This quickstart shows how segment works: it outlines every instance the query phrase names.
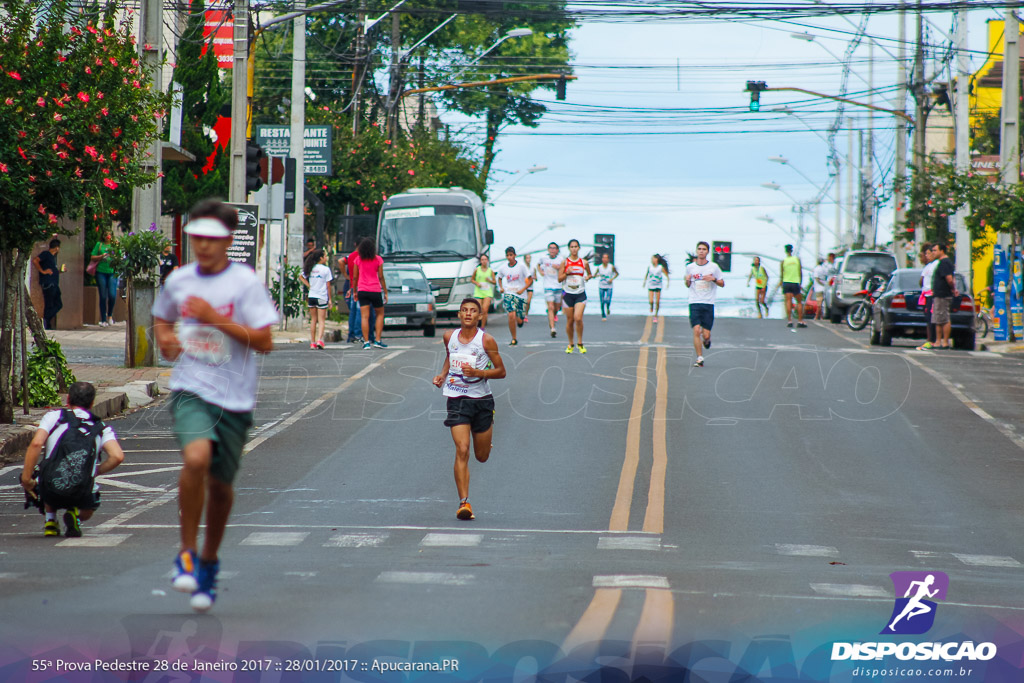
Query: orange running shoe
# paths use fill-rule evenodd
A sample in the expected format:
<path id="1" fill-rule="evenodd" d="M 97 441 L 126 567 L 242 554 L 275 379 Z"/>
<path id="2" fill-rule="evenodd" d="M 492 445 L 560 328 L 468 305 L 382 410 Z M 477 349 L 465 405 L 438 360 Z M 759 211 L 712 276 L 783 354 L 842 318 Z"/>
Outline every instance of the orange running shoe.
<path id="1" fill-rule="evenodd" d="M 466 521 L 475 519 L 470 503 L 469 503 L 468 499 L 461 502 L 457 512 L 457 518 Z"/>

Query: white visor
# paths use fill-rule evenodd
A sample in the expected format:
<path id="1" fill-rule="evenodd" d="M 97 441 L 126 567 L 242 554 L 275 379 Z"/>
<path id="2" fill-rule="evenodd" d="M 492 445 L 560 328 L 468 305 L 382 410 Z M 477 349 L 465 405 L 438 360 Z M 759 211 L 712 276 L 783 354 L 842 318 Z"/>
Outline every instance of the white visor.
<path id="1" fill-rule="evenodd" d="M 215 238 L 226 238 L 232 236 L 232 231 L 218 220 L 210 218 L 199 218 L 189 222 L 184 228 L 184 232 L 189 235 L 202 237 Z"/>

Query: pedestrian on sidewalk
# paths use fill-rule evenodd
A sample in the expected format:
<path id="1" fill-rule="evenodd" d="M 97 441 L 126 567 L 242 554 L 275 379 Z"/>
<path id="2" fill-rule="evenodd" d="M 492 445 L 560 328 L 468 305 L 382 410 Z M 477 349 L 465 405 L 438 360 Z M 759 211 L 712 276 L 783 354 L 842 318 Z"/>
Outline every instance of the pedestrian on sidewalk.
<path id="1" fill-rule="evenodd" d="M 26 452 L 20 480 L 27 494 L 41 502 L 45 516 L 43 536 L 60 536 L 60 528 L 56 518 L 57 510 L 64 509 L 65 537 L 81 537 L 81 522 L 89 520 L 100 505 L 99 485 L 95 481 L 97 476 L 110 472 L 123 462 L 124 454 L 112 429 L 91 413 L 96 393 L 95 387 L 87 382 L 75 382 L 69 388 L 67 409 L 49 411 L 43 417 Z M 101 452 L 106 454 L 102 461 L 98 458 Z"/>
<path id="2" fill-rule="evenodd" d="M 160 279 L 160 285 L 162 288 L 169 274 L 180 266 L 177 256 L 173 253 L 173 245 L 167 244 L 164 248 L 160 257 L 159 269 Z"/>
<path id="3" fill-rule="evenodd" d="M 814 320 L 822 320 L 823 304 L 826 284 L 829 274 L 829 266 L 825 263 L 824 259 L 819 258 L 817 266 L 812 270 L 813 292 L 817 305 Z"/>
<path id="4" fill-rule="evenodd" d="M 338 259 L 338 267 L 346 276 L 346 280 L 343 286 L 343 296 L 349 309 L 347 343 L 363 343 L 367 340 L 362 337 L 361 314 L 360 306 L 355 293 L 354 265 L 358 254 L 358 250 L 353 250 L 348 256 L 344 256 Z M 369 341 L 374 341 L 373 329 L 375 322 L 375 317 L 371 308 L 370 331 Z"/>
<path id="5" fill-rule="evenodd" d="M 280 317 L 263 283 L 249 267 L 229 261 L 228 250 L 239 221 L 236 209 L 218 200 L 203 200 L 192 211 L 184 232 L 189 235 L 196 261 L 171 273 L 153 305 L 154 335 L 163 356 L 175 363 L 170 382 L 170 406 L 184 463 L 179 476 L 180 548 L 174 560 L 173 588 L 191 594 L 191 607 L 198 612 L 208 611 L 215 601 L 220 548 L 234 500 L 233 485 L 253 418 L 258 378 L 255 352 L 268 353 L 273 349 L 271 327 Z M 198 532 L 205 508 L 206 532 L 202 549 L 198 552 Z"/>
<path id="6" fill-rule="evenodd" d="M 710 251 L 710 245 L 704 241 L 699 241 L 696 247 L 696 260 L 686 265 L 686 286 L 690 289 L 689 302 L 689 317 L 693 335 L 693 342 L 696 358 L 693 367 L 704 367 L 703 349 L 711 348 L 711 332 L 714 321 L 714 306 L 718 288 L 725 286 L 723 274 L 718 264 L 708 261 L 707 257 Z"/>
<path id="7" fill-rule="evenodd" d="M 469 501 L 469 455 L 471 443 L 477 461 L 483 463 L 487 461 L 491 452 L 495 406 L 488 380 L 505 378 L 506 372 L 495 339 L 478 326 L 482 310 L 480 302 L 473 298 L 466 298 L 461 303 L 459 313 L 460 329 L 444 331 L 446 357 L 440 373 L 432 379 L 435 386 L 441 387 L 446 400 L 447 416 L 443 424 L 450 428 L 456 451 L 454 473 L 459 501 L 456 518 L 466 521 L 476 519 Z"/>
<path id="8" fill-rule="evenodd" d="M 959 296 L 954 277 L 955 269 L 954 263 L 946 254 L 946 245 L 942 242 L 938 242 L 933 245 L 931 252 L 933 259 L 937 264 L 932 276 L 932 288 L 933 292 L 932 307 L 932 320 L 935 326 L 936 334 L 936 347 L 940 349 L 952 349 L 950 312 L 953 298 Z"/>
<path id="9" fill-rule="evenodd" d="M 375 239 L 366 236 L 359 244 L 354 262 L 353 274 L 357 298 L 360 305 L 362 333 L 364 340 L 363 349 L 377 348 L 382 349 L 388 347 L 382 340 L 384 317 L 384 310 L 388 297 L 387 287 L 383 271 L 383 260 L 377 253 Z M 371 315 L 371 307 L 375 316 L 375 337 L 371 337 L 370 329 Z"/>
<path id="10" fill-rule="evenodd" d="M 113 312 L 117 294 L 118 278 L 109 262 L 112 255 L 112 233 L 108 230 L 103 232 L 102 240 L 95 245 L 91 255 L 91 263 L 95 264 L 95 277 L 97 282 L 99 301 L 99 326 L 104 327 L 114 324 Z"/>
<path id="11" fill-rule="evenodd" d="M 796 327 L 804 328 L 808 326 L 803 322 L 804 309 L 802 291 L 802 267 L 799 257 L 793 255 L 793 247 L 790 243 L 784 246 L 786 256 L 780 264 L 780 280 L 782 284 L 782 290 L 785 297 L 785 307 L 787 327 L 794 328 L 793 312 L 796 312 L 795 323 Z"/>
<path id="12" fill-rule="evenodd" d="M 308 302 L 310 318 L 311 349 L 325 349 L 323 340 L 325 329 L 326 315 L 331 303 L 330 288 L 329 284 L 333 279 L 333 271 L 326 265 L 327 256 L 323 249 L 315 249 L 305 259 L 303 271 L 299 279 L 308 289 Z"/>
<path id="13" fill-rule="evenodd" d="M 43 321 L 45 330 L 54 330 L 56 325 L 55 317 L 62 308 L 62 299 L 59 284 L 59 275 L 60 271 L 56 259 L 61 247 L 61 241 L 55 238 L 50 240 L 48 248 L 33 258 L 32 262 L 39 274 L 39 282 L 44 299 Z"/>
<path id="14" fill-rule="evenodd" d="M 923 266 L 921 277 L 921 293 L 918 299 L 918 305 L 923 309 L 926 321 L 926 341 L 916 350 L 933 350 L 936 340 L 936 332 L 935 325 L 932 319 L 932 305 L 933 301 L 932 278 L 938 263 L 933 257 L 933 244 L 927 242 L 922 245 L 919 257 Z"/>

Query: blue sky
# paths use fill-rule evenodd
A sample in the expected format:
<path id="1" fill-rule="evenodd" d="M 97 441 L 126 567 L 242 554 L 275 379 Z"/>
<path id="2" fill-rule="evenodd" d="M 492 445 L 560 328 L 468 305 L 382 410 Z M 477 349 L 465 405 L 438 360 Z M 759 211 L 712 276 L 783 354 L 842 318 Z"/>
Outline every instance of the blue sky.
<path id="1" fill-rule="evenodd" d="M 834 105 L 793 93 L 763 93 L 761 114 L 746 113 L 749 97 L 743 90 L 746 80 L 764 80 L 771 86 L 796 86 L 833 94 L 839 90 L 840 67 L 819 43 L 841 56 L 850 36 L 826 29 L 854 30 L 840 19 L 810 22 L 807 27 L 769 22 L 754 25 L 729 22 L 622 24 L 585 24 L 574 31 L 571 47 L 579 80 L 569 83 L 567 105 L 554 104 L 538 129 L 510 128 L 499 140 L 500 151 L 492 178 L 492 198 L 521 177 L 513 173 L 541 164 L 549 169 L 521 179 L 488 210 L 498 243 L 518 245 L 553 222 L 565 224 L 524 246 L 539 248 L 551 238 L 563 244 L 572 236 L 589 242 L 594 233 L 616 233 L 619 267 L 642 272 L 655 250 L 681 259 L 697 240 L 733 240 L 734 250 L 777 254 L 793 239 L 776 226 L 755 219 L 770 214 L 781 227 L 796 227 L 793 202 L 780 192 L 760 187 L 762 182 L 775 181 L 798 200 L 812 197 L 818 190 L 790 168 L 768 161 L 768 157 L 782 155 L 819 185 L 827 183 L 826 144 L 799 121 L 769 109 L 787 104 L 814 128 L 825 128 L 834 116 Z M 619 117 L 619 121 L 595 127 L 602 107 L 701 108 L 741 108 L 732 112 L 681 116 L 682 125 L 667 115 L 655 119 Z M 876 118 L 876 156 L 890 168 L 893 152 L 893 117 L 880 113 Z M 895 85 L 896 62 L 880 50 L 875 50 L 875 89 Z M 867 31 L 895 54 L 896 45 L 881 38 L 897 36 L 896 16 L 872 17 Z M 994 12 L 971 12 L 971 49 L 985 49 L 985 19 L 998 17 Z M 615 133 L 677 131 L 687 135 L 582 136 L 549 134 L 582 130 Z M 940 31 L 952 34 L 951 15 L 936 14 L 928 34 L 936 42 L 944 41 Z M 855 73 L 867 79 L 868 49 L 865 42 L 855 53 Z M 879 240 L 890 239 L 891 206 L 881 211 Z M 821 220 L 832 228 L 835 204 L 829 200 L 821 206 Z M 859 100 L 868 86 L 852 75 L 848 91 Z M 813 43 L 794 39 L 789 34 L 806 30 L 821 37 Z M 866 126 L 866 110 L 847 109 L 858 127 Z M 891 106 L 891 92 L 877 96 L 876 105 Z M 823 251 L 835 244 L 827 230 L 822 237 Z M 837 139 L 839 153 L 847 154 L 846 136 Z M 813 225 L 803 243 L 813 252 Z M 982 55 L 973 55 L 973 69 L 981 65 Z M 576 114 L 580 104 L 599 107 Z M 913 16 L 908 16 L 908 36 L 913 34 Z M 700 134 L 712 127 L 724 134 Z M 737 259 L 739 267 L 745 269 L 747 260 Z"/>

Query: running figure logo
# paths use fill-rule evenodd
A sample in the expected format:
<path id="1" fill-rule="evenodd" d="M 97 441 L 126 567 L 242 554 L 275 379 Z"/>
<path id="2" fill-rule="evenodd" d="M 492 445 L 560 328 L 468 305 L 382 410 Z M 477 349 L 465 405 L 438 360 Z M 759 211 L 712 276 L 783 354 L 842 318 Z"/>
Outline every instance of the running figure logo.
<path id="1" fill-rule="evenodd" d="M 933 625 L 937 607 L 935 600 L 945 600 L 950 579 L 945 573 L 937 571 L 903 571 L 890 574 L 897 598 L 888 624 L 880 634 L 918 635 L 926 633 Z"/>

